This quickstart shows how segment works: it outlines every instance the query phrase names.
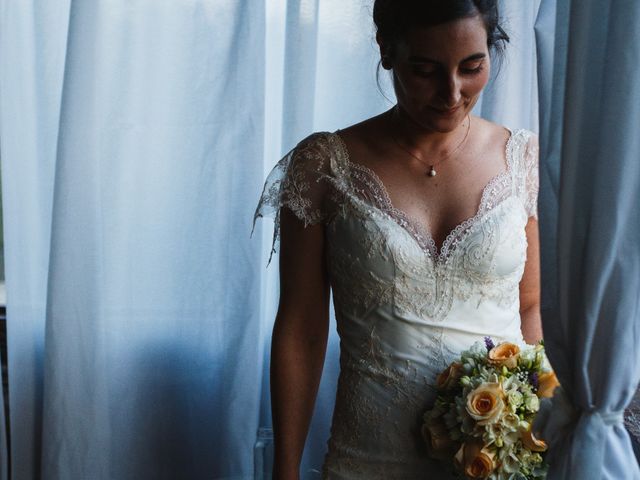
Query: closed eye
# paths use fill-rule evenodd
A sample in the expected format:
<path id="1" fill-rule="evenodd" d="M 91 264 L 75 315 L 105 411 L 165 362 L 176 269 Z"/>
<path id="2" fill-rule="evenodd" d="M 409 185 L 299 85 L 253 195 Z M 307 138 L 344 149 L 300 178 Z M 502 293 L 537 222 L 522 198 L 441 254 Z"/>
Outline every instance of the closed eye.
<path id="1" fill-rule="evenodd" d="M 473 69 L 462 69 L 462 72 L 466 74 L 470 74 L 473 75 L 478 74 L 482 72 L 484 68 L 485 67 L 481 66 Z"/>
<path id="2" fill-rule="evenodd" d="M 466 74 L 476 74 L 481 72 L 484 68 L 484 62 L 476 62 L 472 64 L 468 64 L 460 68 L 460 71 Z"/>
<path id="3" fill-rule="evenodd" d="M 436 70 L 428 70 L 414 69 L 413 72 L 415 75 L 426 78 L 432 76 L 435 72 L 436 74 Z"/>

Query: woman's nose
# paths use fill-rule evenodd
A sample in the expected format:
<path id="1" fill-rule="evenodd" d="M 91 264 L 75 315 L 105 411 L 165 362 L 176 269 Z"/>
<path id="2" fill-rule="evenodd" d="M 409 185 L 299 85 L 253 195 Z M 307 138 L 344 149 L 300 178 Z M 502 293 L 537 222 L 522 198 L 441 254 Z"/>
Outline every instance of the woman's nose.
<path id="1" fill-rule="evenodd" d="M 442 99 L 445 103 L 446 108 L 453 108 L 459 105 L 462 96 L 461 93 L 461 87 L 459 79 L 454 75 L 450 75 L 446 80 L 443 85 L 441 95 Z"/>

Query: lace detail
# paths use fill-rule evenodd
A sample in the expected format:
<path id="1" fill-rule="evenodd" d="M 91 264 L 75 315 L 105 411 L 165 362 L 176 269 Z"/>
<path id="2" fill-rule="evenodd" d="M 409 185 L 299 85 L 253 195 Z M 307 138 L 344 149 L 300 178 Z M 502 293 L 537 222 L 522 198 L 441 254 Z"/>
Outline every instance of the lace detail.
<path id="1" fill-rule="evenodd" d="M 514 179 L 514 184 L 516 188 L 516 193 L 523 203 L 527 216 L 537 219 L 537 208 L 539 188 L 539 153 L 538 138 L 536 135 L 530 134 L 525 141 L 518 143 L 514 157 L 519 164 L 516 170 L 518 174 Z"/>
<path id="2" fill-rule="evenodd" d="M 386 333 L 377 333 L 378 324 L 374 324 L 366 334 L 355 355 L 345 351 L 341 359 L 341 371 L 327 459 L 323 468 L 323 478 L 342 478 L 340 472 L 350 472 L 343 478 L 390 479 L 404 479 L 405 462 L 419 463 L 423 466 L 432 463 L 426 456 L 420 436 L 421 417 L 424 411 L 435 399 L 436 390 L 434 383 L 436 376 L 454 357 L 428 352 L 437 352 L 442 340 L 441 331 L 429 336 L 428 340 L 431 344 L 413 345 L 427 354 L 418 361 L 398 359 L 398 352 L 390 352 L 383 346 Z M 380 448 L 374 461 L 361 447 L 363 438 L 374 441 Z M 385 392 L 382 396 L 371 391 L 372 387 Z M 384 464 L 386 468 L 380 469 L 378 463 Z"/>
<path id="3" fill-rule="evenodd" d="M 391 285 L 367 286 L 371 289 L 366 293 L 354 286 L 344 298 L 348 303 L 344 306 L 352 311 L 366 311 L 365 305 L 371 298 L 386 297 L 393 286 L 395 313 L 402 315 L 412 314 L 438 321 L 445 319 L 455 298 L 467 300 L 476 295 L 483 299 L 493 300 L 502 307 L 513 306 L 518 300 L 518 284 L 523 271 L 519 267 L 526 257 L 526 239 L 521 235 L 511 235 L 504 228 L 505 220 L 491 213 L 519 192 L 523 176 L 521 154 L 529 139 L 527 131 L 518 131 L 510 136 L 506 146 L 506 169 L 492 178 L 484 188 L 476 214 L 453 229 L 446 238 L 439 253 L 430 234 L 402 211 L 394 207 L 385 186 L 374 171 L 363 165 L 350 161 L 345 144 L 337 134 L 331 135 L 336 145 L 336 165 L 340 166 L 340 175 L 349 179 L 342 184 L 346 197 L 351 197 L 351 212 L 364 211 L 371 217 L 378 212 L 390 219 L 410 235 L 412 242 L 395 242 L 390 254 L 395 274 Z M 362 236 L 369 251 L 374 251 L 373 246 L 382 242 L 378 228 L 367 227 L 368 222 L 362 221 L 359 225 L 372 234 Z M 519 253 L 510 267 L 496 260 L 497 249 L 501 245 Z M 349 265 L 342 269 L 351 282 L 355 281 L 351 273 L 362 272 L 361 266 Z M 426 262 L 420 252 L 414 251 L 415 244 L 432 262 Z M 365 268 L 365 282 L 372 274 L 370 265 Z M 461 255 L 455 255 L 458 245 L 466 245 Z M 343 283 L 337 274 L 337 281 Z"/>
<path id="4" fill-rule="evenodd" d="M 340 146 L 343 157 L 345 158 L 351 170 L 351 179 L 353 187 L 353 192 L 358 195 L 365 201 L 369 202 L 378 209 L 385 213 L 411 234 L 422 249 L 424 251 L 434 257 L 436 252 L 436 243 L 427 235 L 423 234 L 422 229 L 403 212 L 393 206 L 387 191 L 377 175 L 369 168 L 361 164 L 350 162 L 344 142 L 340 141 Z"/>
<path id="5" fill-rule="evenodd" d="M 375 271 L 368 270 L 366 261 L 342 249 L 335 249 L 329 257 L 328 267 L 332 281 L 334 303 L 337 309 L 351 315 L 366 317 L 371 310 L 382 304 L 389 304 L 393 297 L 393 283 L 385 281 L 377 275 Z M 367 257 L 372 258 L 377 246 L 375 242 L 371 242 L 364 246 Z"/>
<path id="6" fill-rule="evenodd" d="M 335 133 L 340 155 L 349 166 L 354 187 L 353 191 L 387 214 L 412 235 L 423 250 L 439 263 L 444 263 L 469 231 L 485 215 L 513 193 L 511 181 L 513 176 L 512 169 L 514 146 L 518 147 L 528 140 L 526 131 L 520 130 L 516 134 L 512 133 L 509 138 L 505 147 L 506 169 L 492 178 L 483 189 L 480 202 L 475 215 L 458 225 L 447 235 L 439 253 L 435 242 L 431 234 L 417 221 L 393 205 L 387 190 L 380 178 L 373 170 L 366 166 L 350 160 L 348 151 L 340 136 Z M 535 181 L 535 195 L 537 198 L 537 175 Z M 535 169 L 531 168 L 527 174 L 532 176 Z M 530 157 L 538 152 L 531 149 Z"/>
<path id="7" fill-rule="evenodd" d="M 269 263 L 279 241 L 280 225 L 280 209 L 285 207 L 307 226 L 317 224 L 326 220 L 332 214 L 328 203 L 336 197 L 327 195 L 328 188 L 326 183 L 331 182 L 331 177 L 327 174 L 329 166 L 327 160 L 332 157 L 331 146 L 323 133 L 316 133 L 306 138 L 277 163 L 270 173 L 265 183 L 264 189 L 254 215 L 254 228 L 257 219 L 266 216 L 273 216 L 275 224 L 272 249 L 269 259 Z"/>

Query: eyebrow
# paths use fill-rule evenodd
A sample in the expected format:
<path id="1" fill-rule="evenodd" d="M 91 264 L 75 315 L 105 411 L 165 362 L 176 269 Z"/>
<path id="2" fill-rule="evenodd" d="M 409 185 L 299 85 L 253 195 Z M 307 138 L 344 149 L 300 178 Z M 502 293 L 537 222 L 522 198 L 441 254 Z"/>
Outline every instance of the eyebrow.
<path id="1" fill-rule="evenodd" d="M 410 56 L 408 59 L 409 62 L 418 64 L 423 63 L 432 63 L 439 64 L 440 62 L 426 57 L 418 56 Z M 486 53 L 476 53 L 465 58 L 459 63 L 462 63 L 482 59 L 486 57 Z"/>

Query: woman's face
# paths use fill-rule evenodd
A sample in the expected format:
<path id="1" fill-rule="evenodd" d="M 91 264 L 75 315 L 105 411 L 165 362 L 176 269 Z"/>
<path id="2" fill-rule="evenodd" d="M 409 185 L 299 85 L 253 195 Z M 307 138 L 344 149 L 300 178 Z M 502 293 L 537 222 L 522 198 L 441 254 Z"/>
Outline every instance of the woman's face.
<path id="1" fill-rule="evenodd" d="M 394 86 L 399 108 L 416 123 L 427 130 L 441 132 L 449 132 L 456 128 L 471 111 L 488 80 L 490 72 L 490 60 L 487 45 L 487 33 L 480 15 L 435 26 L 414 29 L 409 32 L 405 39 L 397 44 L 391 62 L 394 74 Z"/>

